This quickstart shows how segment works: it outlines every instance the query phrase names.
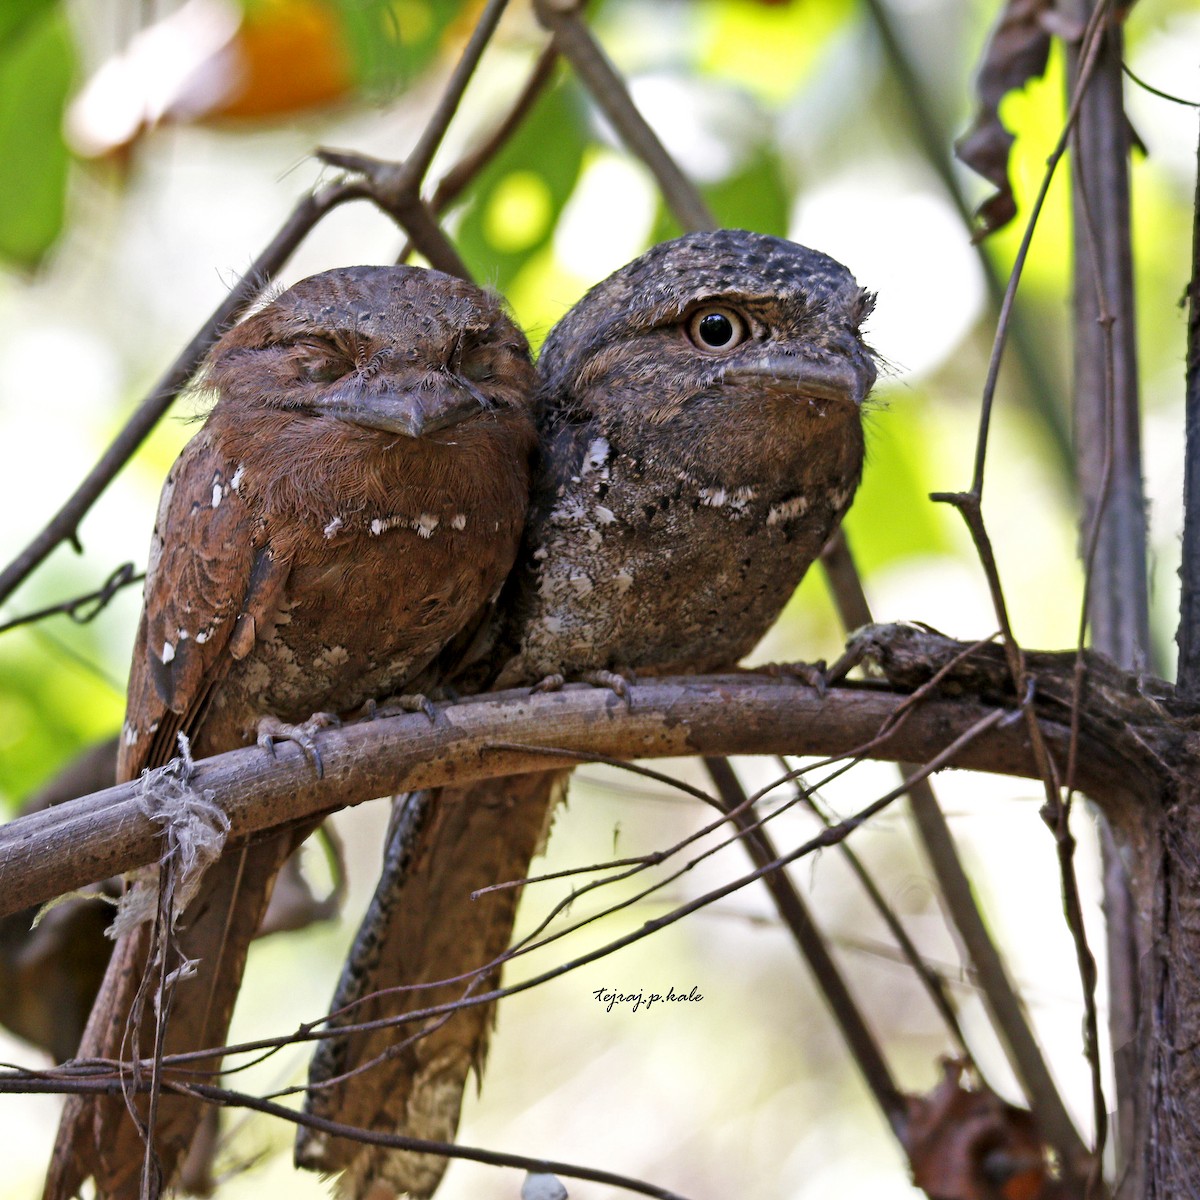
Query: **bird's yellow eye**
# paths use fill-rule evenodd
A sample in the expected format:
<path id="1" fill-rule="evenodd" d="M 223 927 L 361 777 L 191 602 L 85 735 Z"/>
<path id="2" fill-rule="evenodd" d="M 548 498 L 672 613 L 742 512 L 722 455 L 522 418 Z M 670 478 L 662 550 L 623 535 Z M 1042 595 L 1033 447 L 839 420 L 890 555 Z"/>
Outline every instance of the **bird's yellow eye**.
<path id="1" fill-rule="evenodd" d="M 698 349 L 711 353 L 723 353 L 734 349 L 744 341 L 748 332 L 747 322 L 738 312 L 725 306 L 707 305 L 697 310 L 688 320 L 686 328 L 688 337 Z"/>

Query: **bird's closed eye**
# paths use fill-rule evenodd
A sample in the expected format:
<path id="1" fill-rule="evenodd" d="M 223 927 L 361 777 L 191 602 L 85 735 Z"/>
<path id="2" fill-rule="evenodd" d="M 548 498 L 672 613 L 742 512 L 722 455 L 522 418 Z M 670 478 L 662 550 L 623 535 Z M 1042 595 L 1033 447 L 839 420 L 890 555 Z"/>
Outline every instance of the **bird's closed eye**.
<path id="1" fill-rule="evenodd" d="M 710 354 L 721 354 L 733 350 L 745 340 L 749 331 L 748 323 L 742 315 L 728 306 L 711 304 L 697 309 L 688 319 L 685 327 L 688 338 L 696 348 Z"/>
<path id="2" fill-rule="evenodd" d="M 458 372 L 463 378 L 475 382 L 483 382 L 493 378 L 495 374 L 495 366 L 491 356 L 476 352 L 464 354 L 459 365 Z"/>
<path id="3" fill-rule="evenodd" d="M 331 383 L 341 378 L 353 369 L 354 364 L 333 345 L 319 340 L 313 340 L 295 343 L 297 371 L 304 381 L 316 383 Z"/>

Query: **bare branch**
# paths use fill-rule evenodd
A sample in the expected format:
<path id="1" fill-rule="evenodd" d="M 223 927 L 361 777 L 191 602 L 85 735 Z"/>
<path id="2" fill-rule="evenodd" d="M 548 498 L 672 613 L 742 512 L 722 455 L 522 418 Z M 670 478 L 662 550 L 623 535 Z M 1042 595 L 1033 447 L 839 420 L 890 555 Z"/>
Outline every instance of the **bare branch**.
<path id="1" fill-rule="evenodd" d="M 193 1095 L 221 1107 L 246 1108 L 296 1124 L 315 1128 L 332 1135 L 371 1144 L 468 1160 L 494 1166 L 509 1167 L 605 1184 L 661 1200 L 687 1200 L 680 1194 L 647 1182 L 618 1174 L 573 1164 L 372 1130 L 345 1125 L 244 1093 L 202 1083 L 164 1083 L 164 1090 Z M 101 1094 L 119 1091 L 123 1084 L 114 1078 L 71 1078 L 61 1073 L 12 1071 L 0 1074 L 0 1093 L 70 1094 L 83 1092 Z M 149 1082 L 145 1080 L 139 1090 L 149 1090 Z"/>
<path id="2" fill-rule="evenodd" d="M 114 477 L 129 460 L 196 371 L 218 337 L 245 311 L 265 285 L 274 277 L 309 231 L 331 210 L 361 194 L 358 188 L 338 183 L 304 196 L 270 243 L 187 345 L 66 503 L 30 544 L 0 574 L 0 602 L 4 601 L 58 545 L 68 541 L 79 550 L 78 525 Z"/>
<path id="3" fill-rule="evenodd" d="M 643 161 L 655 177 L 671 210 L 686 230 L 709 230 L 716 228 L 716 223 L 694 184 L 685 176 L 634 104 L 625 83 L 579 14 L 579 4 L 570 0 L 535 0 L 535 10 L 542 25 L 553 34 L 555 48 L 570 61 L 580 79 L 630 151 Z"/>
<path id="4" fill-rule="evenodd" d="M 939 893 L 973 971 L 1007 1057 L 1028 1098 L 1029 1105 L 1048 1139 L 1070 1159 L 1077 1159 L 1085 1149 L 1035 1037 L 1021 998 L 1012 982 L 1002 956 L 979 909 L 952 835 L 930 781 L 917 781 L 909 789 L 909 802 L 917 834 L 937 881 Z M 843 534 L 839 533 L 823 551 L 821 562 L 830 579 L 843 622 L 854 629 L 870 621 L 870 610 Z M 901 763 L 902 774 L 911 779 L 913 767 Z"/>
<path id="5" fill-rule="evenodd" d="M 826 944 L 825 938 L 790 876 L 782 869 L 763 878 L 781 919 L 791 932 L 864 1079 L 894 1132 L 902 1139 L 907 1122 L 907 1104 L 895 1082 L 881 1048 Z M 747 797 L 733 769 L 725 758 L 708 758 L 704 761 L 736 828 L 742 833 L 742 842 L 755 865 L 761 867 L 782 858 L 766 830 L 760 827 L 747 803 Z"/>
<path id="6" fill-rule="evenodd" d="M 419 714 L 361 723 L 319 734 L 325 772 L 318 781 L 302 751 L 285 744 L 277 761 L 253 747 L 198 762 L 192 786 L 214 792 L 231 821 L 231 837 L 235 838 L 391 793 L 542 769 L 563 762 L 543 752 L 561 748 L 584 760 L 594 753 L 631 757 L 742 753 L 846 754 L 869 741 L 912 702 L 910 697 L 882 688 L 847 685 L 824 695 L 796 684 L 743 675 L 659 680 L 631 688 L 631 708 L 616 702 L 609 692 L 580 686 L 544 696 L 512 691 L 440 707 L 435 725 Z M 17 819 L 0 830 L 0 914 L 19 910 L 99 879 L 158 860 L 161 833 L 145 809 L 137 781 Z M 1131 721 L 1123 732 L 1084 730 L 1079 784 L 1127 820 L 1131 789 L 1154 787 L 1159 759 L 1145 747 L 1165 744 L 1160 756 L 1186 758 L 1173 723 L 1150 729 Z M 928 761 L 995 704 L 961 698 L 927 700 L 911 708 L 870 751 L 874 757 L 904 761 Z M 1030 776 L 1038 773 L 1028 734 L 1004 726 L 968 746 L 956 765 Z M 1039 726 L 1047 752 L 1064 762 L 1070 729 L 1049 716 Z M 495 749 L 519 737 L 526 749 Z"/>

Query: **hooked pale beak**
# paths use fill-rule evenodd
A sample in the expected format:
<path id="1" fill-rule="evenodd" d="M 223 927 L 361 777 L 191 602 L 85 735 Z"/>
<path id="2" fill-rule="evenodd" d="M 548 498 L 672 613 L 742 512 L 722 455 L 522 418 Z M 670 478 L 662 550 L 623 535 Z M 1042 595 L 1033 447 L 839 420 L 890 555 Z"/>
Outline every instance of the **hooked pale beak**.
<path id="1" fill-rule="evenodd" d="M 860 407 L 875 380 L 875 368 L 868 360 L 859 366 L 840 356 L 811 360 L 775 354 L 768 358 L 730 365 L 723 374 L 725 379 L 744 379 L 766 384 L 774 383 L 778 386 L 810 398 L 852 403 Z"/>

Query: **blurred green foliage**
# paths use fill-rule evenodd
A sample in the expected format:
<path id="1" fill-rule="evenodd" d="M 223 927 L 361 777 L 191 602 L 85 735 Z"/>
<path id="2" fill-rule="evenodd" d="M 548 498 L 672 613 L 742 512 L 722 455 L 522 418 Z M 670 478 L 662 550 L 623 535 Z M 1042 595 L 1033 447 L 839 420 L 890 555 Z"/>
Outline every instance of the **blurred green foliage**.
<path id="1" fill-rule="evenodd" d="M 365 98 L 376 101 L 392 98 L 414 82 L 442 45 L 448 31 L 471 6 L 468 0 L 325 0 L 336 13 L 342 25 L 359 87 Z M 243 0 L 247 7 L 262 0 Z"/>
<path id="2" fill-rule="evenodd" d="M 502 293 L 508 293 L 514 278 L 529 259 L 547 246 L 554 232 L 558 217 L 578 182 L 588 139 L 585 107 L 576 85 L 561 82 L 548 90 L 500 152 L 475 180 L 456 236 L 459 248 L 472 273 Z"/>
<path id="3" fill-rule="evenodd" d="M 13 0 L 0 11 L 0 160 L 4 182 L 0 189 L 0 259 L 28 269 L 36 265 L 58 237 L 64 224 L 68 155 L 62 132 L 63 116 L 75 68 L 75 50 L 60 6 L 48 0 Z"/>

